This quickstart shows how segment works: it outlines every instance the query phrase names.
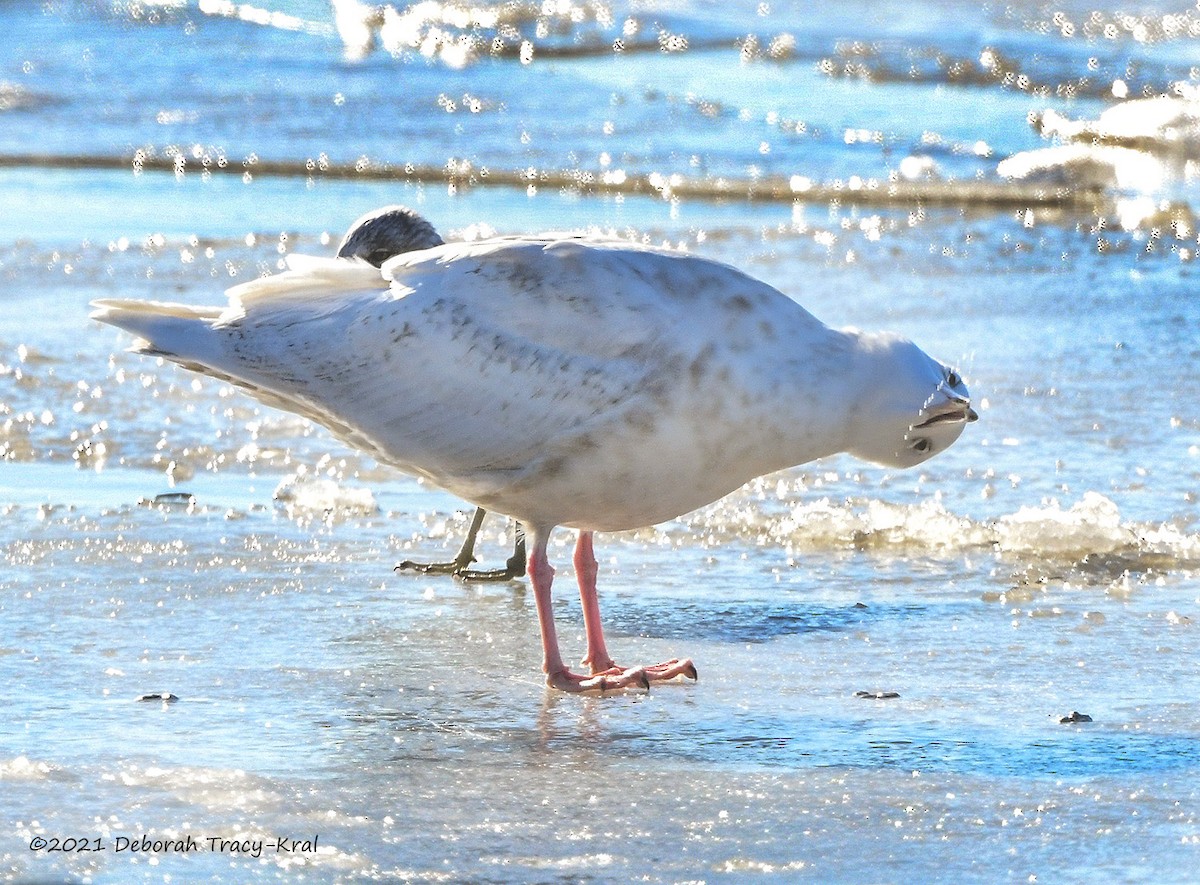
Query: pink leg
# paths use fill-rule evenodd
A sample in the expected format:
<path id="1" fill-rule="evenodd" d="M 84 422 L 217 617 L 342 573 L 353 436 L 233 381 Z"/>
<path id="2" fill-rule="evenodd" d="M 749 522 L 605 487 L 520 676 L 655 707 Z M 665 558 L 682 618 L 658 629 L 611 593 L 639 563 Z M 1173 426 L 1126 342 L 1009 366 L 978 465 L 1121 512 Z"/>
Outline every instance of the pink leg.
<path id="1" fill-rule="evenodd" d="M 578 581 L 586 635 L 587 651 L 582 663 L 589 666 L 592 674 L 610 674 L 623 672 L 608 653 L 603 633 L 596 583 L 598 568 L 594 553 L 592 531 L 580 531 L 574 554 L 574 563 Z M 697 671 L 690 659 L 673 659 L 668 661 L 638 669 L 644 670 L 650 680 L 668 680 L 680 675 L 685 675 L 693 679 L 697 679 Z"/>
<path id="2" fill-rule="evenodd" d="M 547 685 L 560 690 L 574 692 L 616 689 L 631 687 L 649 688 L 649 681 L 645 671 L 638 669 L 624 671 L 616 670 L 588 677 L 575 674 L 568 670 L 561 657 L 552 609 L 551 590 L 554 571 L 548 560 L 546 549 L 548 531 L 534 530 L 529 533 L 530 546 L 527 571 L 534 591 L 543 645 L 544 659 L 543 668 L 547 675 Z"/>
<path id="3" fill-rule="evenodd" d="M 594 553 L 592 532 L 580 531 L 574 553 L 574 565 L 579 586 L 586 637 L 586 655 L 581 663 L 588 665 L 593 674 L 609 670 L 617 666 L 606 649 L 596 588 L 598 568 Z"/>
<path id="4" fill-rule="evenodd" d="M 527 572 L 534 590 L 537 611 L 544 652 L 543 671 L 550 674 L 567 670 L 561 658 L 551 603 L 551 586 L 555 571 L 548 561 L 545 540 L 535 536 L 529 553 Z"/>

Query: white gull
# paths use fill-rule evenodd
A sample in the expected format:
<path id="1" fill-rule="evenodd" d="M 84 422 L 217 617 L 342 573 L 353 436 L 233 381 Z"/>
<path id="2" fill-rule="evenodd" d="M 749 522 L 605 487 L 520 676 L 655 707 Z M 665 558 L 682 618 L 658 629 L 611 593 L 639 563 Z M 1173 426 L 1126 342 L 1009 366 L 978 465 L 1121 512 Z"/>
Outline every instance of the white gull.
<path id="1" fill-rule="evenodd" d="M 627 669 L 618 667 L 606 649 L 597 597 L 592 532 L 631 529 L 666 521 L 715 501 L 758 476 L 843 451 L 893 467 L 911 467 L 951 445 L 975 416 L 960 376 L 901 336 L 829 329 L 790 298 L 733 268 L 692 255 L 575 238 L 516 237 L 441 246 L 399 255 L 378 268 L 365 262 L 292 256 L 288 271 L 231 288 L 224 308 L 116 300 L 96 301 L 93 317 L 139 336 L 133 349 L 233 383 L 269 404 L 307 416 L 380 461 L 424 478 L 475 504 L 517 518 L 529 531 L 529 572 L 538 611 L 548 686 L 570 691 L 629 687 L 696 672 L 689 659 Z M 547 540 L 556 525 L 579 529 L 574 558 L 584 617 L 589 674 L 573 674 L 562 661 L 553 618 Z"/>

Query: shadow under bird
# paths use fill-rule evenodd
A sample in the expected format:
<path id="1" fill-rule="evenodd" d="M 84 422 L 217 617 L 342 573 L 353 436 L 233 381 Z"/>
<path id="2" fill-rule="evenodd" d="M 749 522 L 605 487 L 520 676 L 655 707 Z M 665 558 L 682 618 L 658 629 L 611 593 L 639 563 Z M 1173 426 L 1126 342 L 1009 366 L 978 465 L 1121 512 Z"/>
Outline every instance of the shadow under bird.
<path id="1" fill-rule="evenodd" d="M 339 258 L 360 258 L 379 268 L 386 260 L 402 253 L 444 245 L 443 239 L 426 219 L 407 207 L 392 205 L 374 210 L 356 220 L 344 236 L 336 253 Z M 504 568 L 487 570 L 469 568 L 475 561 L 474 548 L 486 511 L 477 506 L 462 546 L 452 561 L 425 563 L 406 560 L 396 566 L 396 571 L 411 570 L 426 574 L 450 574 L 464 581 L 508 581 L 525 575 L 527 558 L 524 531 L 517 522 L 513 555 L 507 559 Z"/>
<path id="2" fill-rule="evenodd" d="M 97 301 L 93 317 L 137 335 L 133 350 L 236 384 L 266 403 L 306 416 L 381 462 L 425 479 L 474 504 L 513 517 L 525 527 L 548 686 L 565 691 L 620 689 L 697 673 L 687 658 L 632 668 L 618 666 L 606 647 L 597 595 L 593 532 L 628 530 L 667 521 L 717 500 L 758 476 L 841 452 L 893 467 L 913 467 L 950 446 L 976 417 L 960 375 L 899 335 L 830 329 L 781 292 L 729 266 L 697 256 L 587 238 L 525 236 L 437 246 L 399 254 L 377 267 L 362 259 L 290 257 L 288 271 L 232 287 L 223 306 L 201 307 L 120 300 Z M 552 570 L 546 544 L 556 526 L 578 529 L 574 558 L 586 636 L 585 673 L 571 672 L 561 656 L 551 602 Z"/>

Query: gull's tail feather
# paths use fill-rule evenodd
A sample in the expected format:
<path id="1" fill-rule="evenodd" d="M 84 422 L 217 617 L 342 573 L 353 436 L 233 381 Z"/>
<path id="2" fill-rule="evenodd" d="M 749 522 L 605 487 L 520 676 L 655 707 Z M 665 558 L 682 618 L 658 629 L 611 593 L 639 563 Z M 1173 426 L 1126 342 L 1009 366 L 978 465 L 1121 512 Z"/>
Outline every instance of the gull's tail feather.
<path id="1" fill-rule="evenodd" d="M 130 350 L 144 355 L 161 356 L 194 370 L 216 375 L 212 367 L 220 362 L 221 344 L 213 329 L 224 309 L 216 307 L 194 307 L 173 303 L 116 299 L 105 299 L 92 302 L 92 319 L 120 328 L 137 336 Z"/>
<path id="2" fill-rule="evenodd" d="M 184 368 L 242 388 L 266 404 L 301 415 L 324 425 L 351 444 L 375 453 L 373 442 L 304 394 L 302 381 L 297 381 L 276 365 L 263 372 L 255 359 L 248 360 L 228 347 L 229 308 L 195 307 L 174 303 L 117 299 L 92 301 L 92 319 L 120 328 L 137 336 L 130 351 L 144 355 L 159 356 Z M 265 292 L 260 290 L 254 293 L 257 297 L 286 296 L 293 290 L 281 288 Z M 343 265 L 353 266 L 352 262 L 342 260 Z M 377 278 L 378 269 L 371 268 Z"/>

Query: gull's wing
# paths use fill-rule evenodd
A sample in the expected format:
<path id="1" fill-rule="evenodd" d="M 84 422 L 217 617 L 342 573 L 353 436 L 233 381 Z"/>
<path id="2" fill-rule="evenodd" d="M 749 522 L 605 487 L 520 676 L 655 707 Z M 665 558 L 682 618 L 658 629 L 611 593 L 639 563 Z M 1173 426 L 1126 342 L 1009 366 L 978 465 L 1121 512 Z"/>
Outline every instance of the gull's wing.
<path id="1" fill-rule="evenodd" d="M 404 440 L 392 447 L 391 463 L 436 465 L 436 471 L 460 478 L 455 487 L 469 498 L 473 487 L 512 482 L 516 473 L 535 473 L 548 462 L 588 447 L 590 438 L 670 407 L 672 381 L 687 379 L 687 368 L 706 344 L 689 327 L 688 304 L 712 295 L 695 278 L 694 263 L 660 253 L 598 248 L 569 240 L 514 240 L 456 245 L 397 257 L 382 268 L 392 283 L 389 302 L 368 312 L 375 329 L 362 320 L 348 331 L 354 354 L 380 354 L 401 370 L 384 372 L 373 384 L 363 385 L 364 366 L 350 370 L 335 397 L 356 400 L 354 424 L 372 429 L 375 440 Z M 733 270 L 704 262 L 707 267 L 751 281 Z"/>

